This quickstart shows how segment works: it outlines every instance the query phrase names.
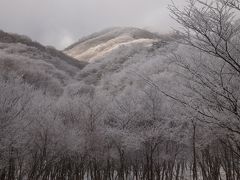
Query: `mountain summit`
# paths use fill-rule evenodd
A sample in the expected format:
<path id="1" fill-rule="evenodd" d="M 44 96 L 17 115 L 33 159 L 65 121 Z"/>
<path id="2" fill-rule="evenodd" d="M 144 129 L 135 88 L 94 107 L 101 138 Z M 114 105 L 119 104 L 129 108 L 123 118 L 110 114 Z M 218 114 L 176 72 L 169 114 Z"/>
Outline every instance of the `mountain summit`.
<path id="1" fill-rule="evenodd" d="M 95 86 L 116 94 L 132 84 L 138 84 L 132 72 L 139 72 L 142 74 L 147 74 L 150 76 L 155 73 L 158 74 L 165 71 L 163 60 L 165 56 L 176 50 L 177 46 L 174 40 L 170 40 L 175 38 L 169 35 L 160 35 L 144 30 L 137 28 L 111 28 L 93 34 L 81 39 L 77 42 L 64 50 L 64 53 L 74 58 L 84 62 L 89 62 L 76 76 L 76 79 L 85 84 Z"/>
<path id="2" fill-rule="evenodd" d="M 113 50 L 125 45 L 133 44 L 145 44 L 159 39 L 158 35 L 142 29 L 137 28 L 121 27 L 117 27 L 115 28 L 110 28 L 93 34 L 89 36 L 85 37 L 81 39 L 77 42 L 65 49 L 64 52 L 70 56 L 82 61 L 92 62 L 96 61 L 100 58 L 104 57 L 107 54 Z"/>

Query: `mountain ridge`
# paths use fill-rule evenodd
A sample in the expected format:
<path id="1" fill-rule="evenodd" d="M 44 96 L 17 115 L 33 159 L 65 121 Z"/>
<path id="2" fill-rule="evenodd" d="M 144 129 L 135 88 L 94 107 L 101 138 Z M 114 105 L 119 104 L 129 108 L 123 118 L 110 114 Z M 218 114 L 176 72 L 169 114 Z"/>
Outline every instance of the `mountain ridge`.
<path id="1" fill-rule="evenodd" d="M 165 73 L 167 68 L 163 61 L 171 52 L 177 50 L 176 34 L 161 35 L 137 28 L 118 28 L 111 28 L 95 33 L 83 38 L 67 48 L 64 52 L 77 59 L 88 62 L 88 63 L 76 76 L 76 78 L 80 83 L 83 88 L 86 84 L 86 87 L 94 86 L 92 87 L 103 89 L 113 94 L 122 92 L 125 88 L 133 86 L 143 86 L 138 83 L 138 77 L 134 77 L 133 72 L 137 72 L 154 77 L 156 73 Z M 76 90 L 81 85 L 75 85 Z"/>
<path id="2" fill-rule="evenodd" d="M 75 76 L 86 64 L 86 62 L 82 62 L 71 57 L 51 47 L 46 47 L 37 42 L 33 41 L 29 38 L 21 35 L 8 33 L 0 30 L 0 75 L 8 79 L 19 79 L 25 83 L 29 84 L 35 88 L 40 89 L 47 93 L 57 96 L 61 95 L 65 86 L 75 81 Z"/>
<path id="3" fill-rule="evenodd" d="M 94 33 L 81 39 L 75 43 L 66 48 L 63 52 L 70 56 L 82 61 L 91 62 L 95 61 L 96 57 L 100 54 L 104 54 L 108 52 L 109 52 L 109 50 L 113 48 L 121 45 L 125 43 L 130 43 L 140 39 L 145 40 L 159 40 L 160 36 L 154 33 L 149 32 L 149 31 L 138 28 L 128 27 L 115 27 L 113 28 L 109 28 L 99 32 Z"/>

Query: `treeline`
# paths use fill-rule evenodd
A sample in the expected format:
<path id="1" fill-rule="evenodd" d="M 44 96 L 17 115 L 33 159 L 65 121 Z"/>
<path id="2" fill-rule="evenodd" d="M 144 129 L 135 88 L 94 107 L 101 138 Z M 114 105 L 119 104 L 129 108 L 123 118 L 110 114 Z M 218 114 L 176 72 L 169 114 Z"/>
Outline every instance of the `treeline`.
<path id="1" fill-rule="evenodd" d="M 144 91 L 131 88 L 127 89 L 121 96 L 111 99 L 107 96 L 98 92 L 93 93 L 92 87 L 84 87 L 89 89 L 88 94 L 79 94 L 71 93 L 64 95 L 58 100 L 33 89 L 19 80 L 10 80 L 6 82 L 2 80 L 0 88 L 1 92 L 0 98 L 1 106 L 1 141 L 0 176 L 2 180 L 29 179 L 92 179 L 96 180 L 115 179 L 144 179 L 148 180 L 159 179 L 183 179 L 203 176 L 207 179 L 219 179 L 223 173 L 229 177 L 239 179 L 239 161 L 238 151 L 235 146 L 225 133 L 230 133 L 221 129 L 221 132 L 217 126 L 208 126 L 192 119 L 192 116 L 187 117 L 185 112 L 181 117 L 178 113 L 184 110 L 180 105 L 162 95 L 156 88 L 148 87 Z M 214 137 L 213 133 L 219 133 L 219 137 Z"/>
<path id="2" fill-rule="evenodd" d="M 151 77 L 139 72 L 130 73 L 139 82 L 140 86 L 130 85 L 124 88 L 120 93 L 112 94 L 103 89 L 82 83 L 65 88 L 64 93 L 59 97 L 52 96 L 27 84 L 22 78 L 18 78 L 14 75 L 1 72 L 0 89 L 0 180 L 108 180 L 183 180 L 187 179 L 200 180 L 240 180 L 240 121 L 239 108 L 240 86 L 240 66 L 239 21 L 235 20 L 239 9 L 239 2 L 235 0 L 204 2 L 196 0 L 189 3 L 184 10 L 177 9 L 174 5 L 169 7 L 173 16 L 184 28 L 183 32 L 178 32 L 180 39 L 178 50 L 169 55 L 164 61 L 167 71 L 163 73 L 156 73 Z"/>

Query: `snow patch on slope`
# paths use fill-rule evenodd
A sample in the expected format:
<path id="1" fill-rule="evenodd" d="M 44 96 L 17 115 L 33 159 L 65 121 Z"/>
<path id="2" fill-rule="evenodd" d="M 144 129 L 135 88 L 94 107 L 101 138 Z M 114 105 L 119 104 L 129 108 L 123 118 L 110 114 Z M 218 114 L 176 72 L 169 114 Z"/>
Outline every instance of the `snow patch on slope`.
<path id="1" fill-rule="evenodd" d="M 111 29 L 105 30 L 101 32 L 93 34 L 88 37 L 84 38 L 78 42 L 74 44 L 65 50 L 64 52 L 70 56 L 82 61 L 93 62 L 97 60 L 101 57 L 115 49 L 127 44 L 133 43 L 133 46 L 136 42 L 139 43 L 148 43 L 149 41 L 153 41 L 159 39 L 158 35 L 152 33 L 141 29 L 135 28 L 113 28 Z"/>

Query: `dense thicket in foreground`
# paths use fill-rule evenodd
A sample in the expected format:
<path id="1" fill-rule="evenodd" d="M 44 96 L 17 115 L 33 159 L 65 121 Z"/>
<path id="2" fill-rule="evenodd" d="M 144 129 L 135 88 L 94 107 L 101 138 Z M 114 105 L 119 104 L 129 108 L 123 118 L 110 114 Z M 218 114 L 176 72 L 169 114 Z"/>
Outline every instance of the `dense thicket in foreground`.
<path id="1" fill-rule="evenodd" d="M 162 60 L 160 69 L 154 71 L 150 76 L 135 69 L 128 70 L 128 76 L 133 76 L 134 83 L 130 81 L 129 86 L 122 88 L 120 93 L 108 92 L 109 86 L 100 87 L 79 83 L 65 87 L 61 95 L 55 96 L 33 85 L 17 74 L 5 70 L 0 72 L 0 180 L 42 180 L 81 180 L 85 179 L 94 180 L 134 180 L 180 180 L 189 179 L 218 180 L 222 179 L 231 180 L 240 180 L 240 117 L 239 113 L 240 79 L 240 50 L 239 37 L 240 29 L 239 22 L 236 17 L 240 8 L 239 0 L 220 0 L 207 3 L 196 0 L 190 1 L 188 6 L 182 11 L 173 6 L 169 7 L 174 17 L 184 28 L 177 50 L 170 53 Z M 156 64 L 149 65 L 145 68 L 156 67 Z M 5 68 L 4 64 L 0 64 L 0 68 Z"/>

